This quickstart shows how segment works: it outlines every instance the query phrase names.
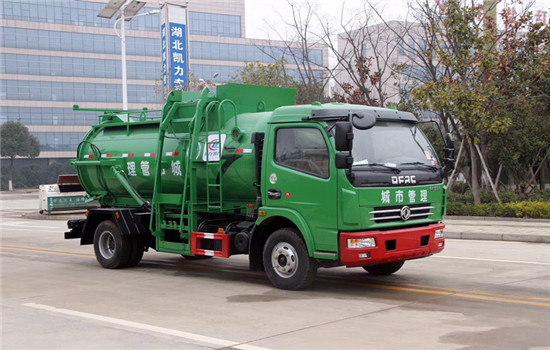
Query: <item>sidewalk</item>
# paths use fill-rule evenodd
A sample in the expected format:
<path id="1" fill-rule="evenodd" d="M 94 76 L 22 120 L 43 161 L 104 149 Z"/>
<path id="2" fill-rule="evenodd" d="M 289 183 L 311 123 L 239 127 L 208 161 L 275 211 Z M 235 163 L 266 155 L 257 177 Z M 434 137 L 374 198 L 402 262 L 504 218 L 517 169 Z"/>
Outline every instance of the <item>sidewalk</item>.
<path id="1" fill-rule="evenodd" d="M 506 218 L 480 217 L 470 217 L 448 216 L 443 220 L 446 225 L 445 234 L 446 238 L 480 240 L 509 241 L 529 242 L 538 243 L 550 243 L 550 220 L 544 219 L 528 219 Z"/>

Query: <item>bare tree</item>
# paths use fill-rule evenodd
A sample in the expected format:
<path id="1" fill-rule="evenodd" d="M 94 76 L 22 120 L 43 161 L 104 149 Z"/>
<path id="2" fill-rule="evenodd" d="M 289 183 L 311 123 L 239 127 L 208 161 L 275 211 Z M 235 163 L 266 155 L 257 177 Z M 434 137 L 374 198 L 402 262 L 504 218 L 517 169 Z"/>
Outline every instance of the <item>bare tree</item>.
<path id="1" fill-rule="evenodd" d="M 270 23 L 271 32 L 275 33 L 277 41 L 283 44 L 282 46 L 274 45 L 259 47 L 262 52 L 276 61 L 283 59 L 287 62 L 286 68 L 286 74 L 290 75 L 296 81 L 297 93 L 297 103 L 308 103 L 327 100 L 325 91 L 328 83 L 328 76 L 325 72 L 329 69 L 328 57 L 323 54 L 323 40 L 312 29 L 316 8 L 309 2 L 298 4 L 288 0 L 287 4 L 291 7 L 292 15 L 289 19 L 279 14 L 279 19 L 277 24 Z"/>
<path id="2" fill-rule="evenodd" d="M 373 22 L 376 13 L 374 8 L 365 2 L 361 8 L 348 18 L 345 9 L 345 3 L 341 6 L 340 16 L 337 27 L 332 25 L 333 21 L 319 18 L 323 32 L 323 41 L 328 46 L 331 53 L 336 59 L 336 64 L 334 68 L 328 70 L 336 85 L 335 97 L 341 100 L 354 103 L 359 103 L 376 106 L 385 106 L 389 100 L 395 99 L 398 95 L 398 91 L 393 86 L 396 80 L 398 61 L 396 57 L 398 43 L 393 38 L 392 33 L 387 31 L 385 25 Z"/>

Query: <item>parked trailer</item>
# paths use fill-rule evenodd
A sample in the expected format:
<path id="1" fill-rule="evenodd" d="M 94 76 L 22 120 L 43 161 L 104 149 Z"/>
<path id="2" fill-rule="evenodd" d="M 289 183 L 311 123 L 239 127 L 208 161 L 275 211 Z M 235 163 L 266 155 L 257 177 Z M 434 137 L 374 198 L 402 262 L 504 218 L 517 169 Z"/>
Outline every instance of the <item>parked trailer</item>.
<path id="1" fill-rule="evenodd" d="M 87 193 L 102 205 L 98 208 L 89 210 L 86 219 L 69 221 L 65 238 L 80 238 L 81 244 L 93 244 L 97 259 L 104 268 L 122 268 L 137 265 L 147 249 L 187 256 L 227 257 L 248 253 L 251 270 L 263 270 L 274 286 L 285 289 L 300 289 L 312 284 L 318 267 L 360 266 L 372 274 L 385 275 L 397 272 L 406 260 L 429 256 L 444 249 L 443 219 L 446 206 L 445 174 L 452 166 L 453 144 L 447 139 L 445 166 L 441 165 L 432 147 L 418 126 L 418 121 L 411 113 L 349 104 L 328 104 L 294 105 L 295 91 L 291 89 L 229 84 L 217 87 L 215 94 L 206 89 L 201 93 L 172 91 L 168 96 L 160 118 L 151 118 L 142 110 L 138 116 L 129 111 L 105 111 L 78 147 L 77 158 L 72 162 Z"/>

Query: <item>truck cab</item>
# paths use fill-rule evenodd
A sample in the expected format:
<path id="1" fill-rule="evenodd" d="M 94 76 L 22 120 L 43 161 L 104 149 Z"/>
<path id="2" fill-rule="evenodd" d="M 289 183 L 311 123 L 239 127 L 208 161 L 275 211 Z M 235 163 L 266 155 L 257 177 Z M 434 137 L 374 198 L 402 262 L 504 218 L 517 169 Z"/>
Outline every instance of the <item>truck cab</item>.
<path id="1" fill-rule="evenodd" d="M 304 242 L 311 261 L 301 266 L 292 262 L 300 261 L 298 248 L 289 243 L 265 245 L 268 250 L 263 252 L 263 263 L 267 273 L 272 270 L 272 282 L 285 285 L 309 266 L 363 266 L 369 273 L 385 275 L 396 272 L 406 260 L 428 256 L 444 250 L 444 241 L 442 220 L 445 213 L 445 187 L 443 183 L 444 172 L 433 148 L 419 127 L 417 118 L 410 113 L 393 110 L 338 104 L 328 104 L 309 107 L 283 107 L 274 112 L 265 135 L 261 174 L 262 205 L 259 209 L 258 227 L 271 226 L 279 220 L 288 220 L 295 232 L 284 230 L 288 242 L 293 234 L 299 236 Z"/>

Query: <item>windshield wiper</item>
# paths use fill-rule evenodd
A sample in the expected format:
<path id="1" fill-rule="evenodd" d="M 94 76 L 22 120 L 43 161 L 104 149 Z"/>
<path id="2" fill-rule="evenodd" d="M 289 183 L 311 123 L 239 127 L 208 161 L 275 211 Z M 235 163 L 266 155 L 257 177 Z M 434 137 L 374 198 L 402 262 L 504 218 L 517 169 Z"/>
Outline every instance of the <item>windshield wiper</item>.
<path id="1" fill-rule="evenodd" d="M 399 168 L 391 166 L 385 164 L 377 163 L 366 163 L 364 164 L 357 164 L 353 166 L 376 166 L 383 167 L 387 169 L 391 170 L 398 174 L 402 171 Z"/>
<path id="2" fill-rule="evenodd" d="M 431 165 L 420 162 L 407 162 L 405 163 L 400 163 L 400 165 L 416 165 L 423 166 L 427 168 L 432 169 L 434 171 L 438 171 L 439 169 L 438 167 Z"/>

